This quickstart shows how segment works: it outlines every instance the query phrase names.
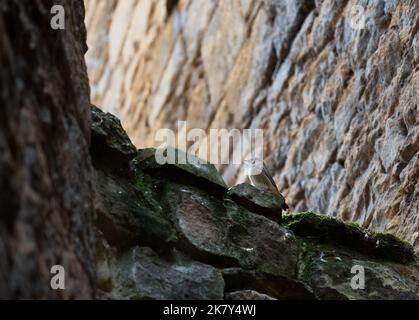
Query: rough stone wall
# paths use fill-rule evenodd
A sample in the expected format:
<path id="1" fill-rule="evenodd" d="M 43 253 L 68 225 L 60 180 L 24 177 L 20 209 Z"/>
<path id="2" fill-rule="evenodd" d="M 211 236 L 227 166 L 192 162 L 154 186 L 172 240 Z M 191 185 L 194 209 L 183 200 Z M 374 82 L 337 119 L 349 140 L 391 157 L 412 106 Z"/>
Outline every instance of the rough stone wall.
<path id="1" fill-rule="evenodd" d="M 84 55 L 87 49 L 83 2 L 79 0 L 41 0 L 31 1 L 9 0 L 0 2 L 0 197 L 0 299 L 90 298 L 94 295 L 95 271 L 95 253 L 92 169 L 89 153 L 90 127 L 90 93 Z M 50 27 L 51 9 L 54 4 L 64 5 L 66 16 L 66 30 L 55 31 Z M 51 268 L 55 265 L 62 265 L 65 269 L 65 290 L 53 291 L 50 286 Z"/>
<path id="2" fill-rule="evenodd" d="M 419 90 L 419 2 L 415 0 L 323 0 L 224 0 L 220 1 L 202 0 L 157 1 L 149 0 L 86 0 L 90 51 L 88 57 L 93 99 L 96 104 L 120 117 L 132 140 L 138 147 L 155 146 L 154 133 L 161 128 L 176 128 L 176 120 L 187 120 L 190 128 L 260 128 L 265 130 L 265 157 L 275 173 L 275 178 L 293 210 L 301 211 L 308 209 L 360 222 L 364 226 L 393 232 L 414 244 L 418 240 L 419 218 L 418 156 L 419 142 L 418 94 Z M 352 14 L 355 4 L 365 9 L 365 29 L 354 28 Z M 231 184 L 242 181 L 243 177 L 235 166 L 223 168 L 224 177 Z"/>
<path id="3" fill-rule="evenodd" d="M 187 164 L 157 164 L 154 148 L 137 150 L 122 128 L 119 120 L 110 114 L 92 107 L 92 128 L 91 155 L 96 174 L 95 184 L 97 192 L 97 282 L 99 299 L 133 299 L 137 300 L 170 299 L 176 300 L 267 299 L 324 299 L 331 300 L 350 299 L 419 299 L 419 259 L 412 246 L 390 234 L 367 231 L 354 223 L 345 223 L 338 219 L 308 212 L 283 216 L 284 201 L 278 195 L 244 183 L 228 189 L 215 165 L 191 161 Z M 353 290 L 349 275 L 355 263 L 364 267 L 368 278 L 364 290 Z M 173 150 L 180 155 L 183 151 Z"/>

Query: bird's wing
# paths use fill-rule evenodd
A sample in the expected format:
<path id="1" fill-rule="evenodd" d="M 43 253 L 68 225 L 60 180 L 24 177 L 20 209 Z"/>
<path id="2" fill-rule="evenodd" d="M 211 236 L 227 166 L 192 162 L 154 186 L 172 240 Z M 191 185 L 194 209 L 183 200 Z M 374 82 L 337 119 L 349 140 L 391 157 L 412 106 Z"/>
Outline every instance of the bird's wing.
<path id="1" fill-rule="evenodd" d="M 278 192 L 279 194 L 279 190 L 274 180 L 273 181 L 273 176 L 269 170 L 263 162 L 263 170 L 265 175 Z"/>

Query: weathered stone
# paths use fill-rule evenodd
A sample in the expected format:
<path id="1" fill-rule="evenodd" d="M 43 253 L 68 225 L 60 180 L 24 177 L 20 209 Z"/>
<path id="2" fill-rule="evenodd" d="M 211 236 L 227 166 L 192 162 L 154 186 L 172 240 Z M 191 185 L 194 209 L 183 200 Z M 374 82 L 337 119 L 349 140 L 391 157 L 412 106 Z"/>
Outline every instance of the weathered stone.
<path id="1" fill-rule="evenodd" d="M 95 168 L 97 226 L 109 244 L 118 248 L 125 248 L 133 245 L 140 244 L 161 248 L 169 245 L 176 240 L 176 232 L 160 204 L 154 200 L 151 194 L 155 186 L 155 181 L 146 181 L 146 177 L 138 170 L 133 170 L 130 161 L 137 155 L 137 151 L 123 129 L 119 120 L 114 116 L 108 113 L 104 113 L 95 107 L 92 107 L 92 142 L 90 150 L 93 164 Z"/>
<path id="2" fill-rule="evenodd" d="M 92 106 L 91 115 L 92 113 L 92 131 L 93 147 L 103 146 L 107 148 L 107 153 L 115 152 L 126 156 L 127 159 L 132 159 L 136 154 L 136 149 L 130 140 L 128 136 L 122 127 L 120 120 L 110 113 L 105 113 L 96 107 Z"/>
<path id="3" fill-rule="evenodd" d="M 277 276 L 254 270 L 246 270 L 239 268 L 229 268 L 221 270 L 225 281 L 225 288 L 226 292 L 240 292 L 250 290 L 270 296 L 276 299 L 286 300 L 288 299 L 309 300 L 316 299 L 310 287 L 303 282 L 297 279 L 291 279 L 281 276 Z"/>
<path id="4" fill-rule="evenodd" d="M 391 234 L 378 233 L 370 232 L 353 223 L 345 223 L 337 219 L 309 212 L 285 216 L 283 224 L 297 235 L 302 237 L 306 237 L 320 241 L 345 246 L 354 250 L 374 257 L 402 263 L 412 262 L 415 258 L 413 247 L 410 244 L 403 241 Z"/>
<path id="5" fill-rule="evenodd" d="M 210 181 L 215 169 L 210 165 L 210 172 L 194 167 L 185 170 L 175 165 L 167 165 L 165 170 L 155 160 L 155 149 L 141 150 L 131 165 L 133 175 L 127 176 L 115 174 L 104 166 L 100 169 L 96 168 L 96 187 L 98 191 L 98 213 L 97 264 L 98 298 L 103 299 L 386 299 L 418 299 L 418 278 L 419 270 L 412 246 L 389 234 L 369 232 L 357 225 L 310 212 L 283 216 L 282 225 L 253 212 L 227 197 L 239 194 L 242 200 L 259 204 L 259 209 L 273 201 L 271 195 L 262 194 L 259 190 L 245 185 L 239 186 L 226 197 L 215 190 L 215 186 L 223 187 Z M 353 289 L 354 266 L 365 271 L 364 291 Z M 203 181 L 211 184 L 214 188 L 209 188 Z M 183 172 L 174 176 L 173 172 Z"/>
<path id="6" fill-rule="evenodd" d="M 164 201 L 168 206 L 173 222 L 177 227 L 180 239 L 179 248 L 193 257 L 215 265 L 224 267 L 237 265 L 247 269 L 256 269 L 267 273 L 293 278 L 297 273 L 297 244 L 293 233 L 281 227 L 276 223 L 262 216 L 254 214 L 239 206 L 231 200 L 222 201 L 193 187 L 168 183 L 164 197 Z"/>
<path id="7" fill-rule="evenodd" d="M 265 190 L 258 189 L 249 184 L 240 184 L 240 185 L 230 188 L 227 193 L 227 197 L 236 202 L 240 204 L 250 211 L 256 213 L 264 215 L 270 219 L 278 222 L 281 221 L 282 211 L 288 209 L 284 198 L 282 195 L 273 193 L 269 191 Z"/>
<path id="8" fill-rule="evenodd" d="M 338 247 L 306 242 L 303 246 L 303 251 L 300 261 L 300 274 L 301 280 L 311 287 L 317 299 L 326 299 L 330 300 L 341 299 L 361 300 L 370 299 L 376 300 L 395 299 L 419 300 L 419 266 L 415 264 L 404 265 L 400 264 L 387 263 L 380 261 L 373 261 L 352 251 L 348 251 Z M 364 276 L 364 282 L 360 282 L 355 276 L 359 276 L 361 271 Z M 360 284 L 362 285 L 362 289 L 357 289 Z"/>
<path id="9" fill-rule="evenodd" d="M 95 107 L 92 107 L 92 136 L 91 155 L 96 171 L 95 179 L 96 189 L 96 200 L 97 226 L 103 236 L 110 245 L 117 248 L 124 248 L 141 243 L 154 246 L 157 242 L 159 247 L 166 245 L 176 239 L 176 233 L 169 221 L 162 212 L 162 208 L 149 201 L 147 191 L 138 186 L 130 167 L 130 161 L 137 155 L 137 151 L 123 129 L 119 120 L 114 116 L 108 113 L 104 113 Z"/>
<path id="10" fill-rule="evenodd" d="M 97 167 L 105 166 L 107 170 L 119 174 L 128 174 L 130 169 L 129 166 L 129 161 L 135 157 L 137 153 L 136 149 L 129 139 L 120 122 L 117 118 L 109 113 L 105 113 L 93 105 L 91 108 L 92 130 L 91 148 L 90 152 L 92 156 L 93 164 Z"/>
<path id="11" fill-rule="evenodd" d="M 127 252 L 119 259 L 114 267 L 115 286 L 110 296 L 115 299 L 153 299 L 184 300 L 219 300 L 223 299 L 224 293 L 224 282 L 221 273 L 209 265 L 194 261 L 191 261 L 181 255 L 176 255 L 170 259 L 163 258 L 149 248 L 141 247 L 134 247 Z"/>
<path id="12" fill-rule="evenodd" d="M 355 0 L 345 1 L 284 0 L 280 1 L 227 1 L 201 0 L 180 1 L 168 13 L 166 1 L 103 1 L 87 0 L 90 51 L 87 59 L 91 78 L 93 100 L 98 105 L 120 117 L 137 147 L 157 147 L 156 133 L 161 127 L 176 130 L 177 120 L 188 120 L 188 128 L 264 129 L 264 152 L 280 189 L 294 211 L 314 210 L 358 223 L 373 230 L 392 232 L 411 242 L 419 228 L 418 199 L 413 182 L 417 180 L 418 139 L 417 94 L 419 88 L 417 15 L 419 4 L 418 0 L 372 1 Z M 222 174 L 230 186 L 244 182 L 246 177 L 235 165 L 227 165 Z M 352 15 L 360 8 L 365 9 L 359 18 Z"/>
<path id="13" fill-rule="evenodd" d="M 158 210 L 148 202 L 143 193 L 133 184 L 129 181 L 121 177 L 117 177 L 100 171 L 96 171 L 96 188 L 97 192 L 96 199 L 97 226 L 103 233 L 106 240 L 113 246 L 120 248 L 125 248 L 137 244 L 143 244 L 160 248 L 169 245 L 176 241 L 176 232 L 170 221 L 165 215 L 162 210 Z"/>
<path id="14" fill-rule="evenodd" d="M 157 150 L 153 148 L 139 150 L 136 158 L 132 165 L 145 171 L 162 169 L 167 176 L 171 176 L 175 179 L 188 180 L 192 175 L 196 185 L 202 182 L 206 186 L 208 185 L 213 188 L 222 192 L 228 188 L 215 166 L 209 163 L 195 157 L 180 150 L 169 147 L 160 152 L 163 155 L 167 155 L 168 153 L 172 153 L 171 161 L 161 165 L 156 161 L 156 154 Z"/>

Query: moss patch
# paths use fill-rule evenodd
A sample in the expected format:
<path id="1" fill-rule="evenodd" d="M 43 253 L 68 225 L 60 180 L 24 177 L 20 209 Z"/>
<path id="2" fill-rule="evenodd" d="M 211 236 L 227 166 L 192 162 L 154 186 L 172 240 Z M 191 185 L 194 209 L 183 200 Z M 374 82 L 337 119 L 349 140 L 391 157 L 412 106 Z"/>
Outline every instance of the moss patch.
<path id="1" fill-rule="evenodd" d="M 309 212 L 285 216 L 283 216 L 283 225 L 294 232 L 298 236 L 309 238 L 317 241 L 341 245 L 364 254 L 378 258 L 392 261 L 405 263 L 414 261 L 415 257 L 413 247 L 395 236 L 387 233 L 375 233 L 369 232 L 355 223 L 346 223 L 341 220 Z"/>

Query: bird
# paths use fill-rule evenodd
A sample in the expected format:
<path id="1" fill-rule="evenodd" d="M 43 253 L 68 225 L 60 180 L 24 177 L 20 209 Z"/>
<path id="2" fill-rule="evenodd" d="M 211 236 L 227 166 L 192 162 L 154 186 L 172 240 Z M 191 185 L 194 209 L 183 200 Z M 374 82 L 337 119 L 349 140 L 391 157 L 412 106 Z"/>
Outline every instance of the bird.
<path id="1" fill-rule="evenodd" d="M 268 168 L 265 164 L 263 160 L 259 158 L 253 158 L 244 161 L 246 168 L 246 172 L 249 179 L 252 185 L 259 189 L 267 190 L 271 192 L 279 195 L 283 198 L 282 194 L 280 193 L 278 188 L 273 178 L 273 176 Z M 284 210 L 288 210 L 288 205 L 286 204 L 284 198 Z"/>

